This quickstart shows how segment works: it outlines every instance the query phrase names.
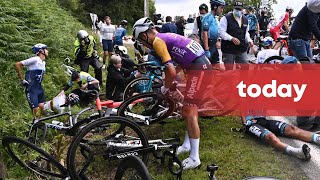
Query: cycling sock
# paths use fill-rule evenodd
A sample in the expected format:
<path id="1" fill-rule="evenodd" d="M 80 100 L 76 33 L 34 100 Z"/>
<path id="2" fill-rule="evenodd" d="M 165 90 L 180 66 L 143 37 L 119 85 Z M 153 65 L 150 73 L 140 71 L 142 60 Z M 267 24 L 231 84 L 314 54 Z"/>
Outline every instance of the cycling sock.
<path id="1" fill-rule="evenodd" d="M 199 156 L 199 145 L 200 139 L 194 139 L 190 138 L 190 144 L 191 146 L 190 155 L 189 157 L 194 160 L 196 161 L 200 161 Z"/>
<path id="2" fill-rule="evenodd" d="M 187 150 L 190 150 L 190 141 L 189 136 L 187 131 L 185 131 L 185 138 L 183 144 L 180 146 Z"/>
<path id="3" fill-rule="evenodd" d="M 319 134 L 313 133 L 312 137 L 312 141 L 317 144 L 320 144 L 320 135 Z"/>
<path id="4" fill-rule="evenodd" d="M 295 156 L 299 158 L 304 158 L 305 156 L 304 152 L 303 151 L 302 147 L 296 148 L 289 145 L 285 148 L 285 151 L 287 154 Z"/>

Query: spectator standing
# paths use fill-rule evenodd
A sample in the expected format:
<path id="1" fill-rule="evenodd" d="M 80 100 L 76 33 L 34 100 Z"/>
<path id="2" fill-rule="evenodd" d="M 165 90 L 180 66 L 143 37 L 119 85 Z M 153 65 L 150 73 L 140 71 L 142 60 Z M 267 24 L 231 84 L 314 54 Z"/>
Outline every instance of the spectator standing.
<path id="1" fill-rule="evenodd" d="M 242 13 L 243 7 L 243 3 L 240 1 L 235 1 L 234 8 L 233 12 L 227 14 L 221 18 L 220 23 L 219 31 L 222 39 L 221 44 L 221 49 L 223 53 L 223 59 L 226 69 L 229 70 L 233 69 L 234 63 L 240 63 L 247 64 L 247 53 L 246 53 L 248 46 L 248 42 L 250 45 L 250 47 L 253 47 L 253 43 L 248 32 L 249 31 L 248 20 Z"/>
<path id="2" fill-rule="evenodd" d="M 187 23 L 193 23 L 194 21 L 194 19 L 191 14 L 190 14 L 187 20 Z"/>
<path id="3" fill-rule="evenodd" d="M 253 10 L 254 11 L 252 7 L 249 7 L 245 10 L 247 10 L 247 14 L 246 17 L 248 18 L 249 30 L 250 37 L 253 41 L 254 39 L 255 34 L 259 34 L 259 25 L 258 20 L 255 14 L 253 14 Z"/>
<path id="4" fill-rule="evenodd" d="M 304 6 L 300 11 L 296 17 L 289 34 L 289 45 L 290 49 L 295 57 L 298 59 L 302 58 L 307 57 L 312 61 L 312 51 L 310 45 L 310 40 L 312 39 L 312 35 L 314 35 L 319 41 L 320 37 L 320 31 L 318 26 L 317 25 L 318 19 L 319 21 L 320 5 L 320 1 L 312 0 L 308 0 L 307 5 Z"/>
<path id="5" fill-rule="evenodd" d="M 184 24 L 185 26 L 185 21 L 183 17 L 182 15 L 176 23 L 177 29 L 177 34 L 184 36 L 184 31 L 185 27 Z"/>
<path id="6" fill-rule="evenodd" d="M 104 21 L 104 25 L 103 23 L 100 29 L 100 44 L 104 51 L 103 61 L 103 65 L 102 68 L 105 69 L 106 65 L 105 67 L 107 56 L 110 58 L 113 51 L 113 41 L 116 29 L 114 25 L 111 24 L 111 19 L 109 16 L 105 16 Z"/>
<path id="7" fill-rule="evenodd" d="M 201 43 L 202 41 L 202 20 L 203 16 L 207 14 L 208 12 L 208 6 L 204 3 L 199 6 L 199 16 L 195 19 L 194 24 L 193 34 L 197 34 L 199 36 Z"/>
<path id="8" fill-rule="evenodd" d="M 161 33 L 177 33 L 177 27 L 176 25 L 172 23 L 172 18 L 171 16 L 167 16 L 166 19 L 166 24 L 163 24 L 160 30 Z"/>

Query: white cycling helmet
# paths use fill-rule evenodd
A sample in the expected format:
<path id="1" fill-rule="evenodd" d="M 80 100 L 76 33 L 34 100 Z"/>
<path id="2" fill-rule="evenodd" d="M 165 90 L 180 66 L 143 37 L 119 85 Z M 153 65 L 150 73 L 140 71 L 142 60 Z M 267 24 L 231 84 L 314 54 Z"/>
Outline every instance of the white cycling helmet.
<path id="1" fill-rule="evenodd" d="M 39 44 L 35 44 L 32 48 L 32 52 L 35 54 L 38 54 L 41 49 L 47 49 L 47 45 L 41 43 L 37 43 Z"/>
<path id="2" fill-rule="evenodd" d="M 311 11 L 315 13 L 320 13 L 320 0 L 308 0 L 307 3 L 307 8 Z"/>
<path id="3" fill-rule="evenodd" d="M 262 40 L 263 46 L 268 46 L 273 45 L 273 38 L 269 36 L 267 37 L 266 37 L 263 39 Z"/>
<path id="4" fill-rule="evenodd" d="M 89 34 L 84 30 L 80 30 L 79 32 L 78 30 L 77 37 L 79 40 L 82 40 L 89 36 Z"/>
<path id="5" fill-rule="evenodd" d="M 154 25 L 150 18 L 146 17 L 142 18 L 137 21 L 136 22 L 133 27 L 133 35 L 134 39 L 137 39 L 140 33 L 145 32 L 150 29 L 150 28 L 154 26 Z"/>

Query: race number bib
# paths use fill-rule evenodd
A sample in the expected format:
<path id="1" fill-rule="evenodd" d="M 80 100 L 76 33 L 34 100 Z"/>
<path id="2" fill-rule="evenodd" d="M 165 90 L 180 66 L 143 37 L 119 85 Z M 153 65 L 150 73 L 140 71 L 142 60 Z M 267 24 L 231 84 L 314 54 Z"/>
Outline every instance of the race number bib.
<path id="1" fill-rule="evenodd" d="M 195 41 L 191 41 L 186 47 L 193 53 L 198 56 L 202 55 L 204 52 L 204 51 L 201 45 Z"/>

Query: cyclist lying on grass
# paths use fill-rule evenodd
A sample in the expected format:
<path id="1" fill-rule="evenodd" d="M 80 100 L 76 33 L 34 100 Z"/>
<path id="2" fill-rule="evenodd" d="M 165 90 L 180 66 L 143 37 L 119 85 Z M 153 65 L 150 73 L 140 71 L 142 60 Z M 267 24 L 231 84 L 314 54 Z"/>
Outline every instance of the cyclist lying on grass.
<path id="1" fill-rule="evenodd" d="M 95 90 L 99 91 L 100 90 L 99 85 L 99 81 L 91 76 L 89 73 L 83 72 L 73 71 L 71 77 L 71 79 L 61 92 L 62 93 L 66 91 L 76 83 L 78 83 L 79 87 L 81 87 L 79 88 L 75 89 L 72 92 L 70 92 L 78 95 L 80 100 L 80 105 L 85 105 L 92 101 L 93 95 L 91 98 L 91 95 L 83 91 L 82 91 L 83 90 Z"/>
<path id="2" fill-rule="evenodd" d="M 289 137 L 301 140 L 307 142 L 313 142 L 320 145 L 320 135 L 315 133 L 303 130 L 295 126 L 287 124 L 287 123 L 275 120 L 269 120 L 263 116 L 242 116 L 242 120 L 246 130 L 246 133 L 252 136 L 256 136 L 269 144 L 274 148 L 285 153 L 302 159 L 309 160 L 311 157 L 310 152 L 310 148 L 305 144 L 301 147 L 293 147 L 289 145 L 282 142 L 276 135 L 282 136 Z M 283 64 L 298 63 L 297 59 L 293 57 L 289 57 L 284 59 L 281 63 Z"/>

